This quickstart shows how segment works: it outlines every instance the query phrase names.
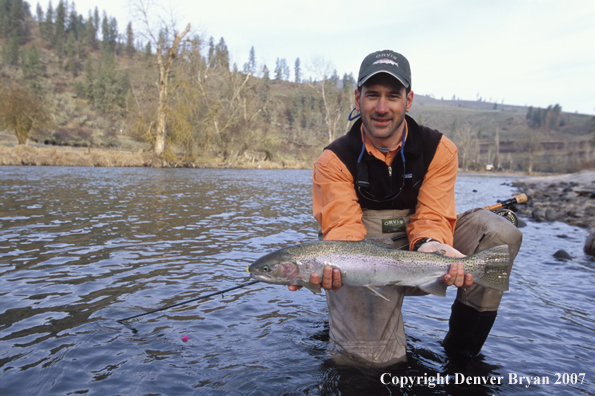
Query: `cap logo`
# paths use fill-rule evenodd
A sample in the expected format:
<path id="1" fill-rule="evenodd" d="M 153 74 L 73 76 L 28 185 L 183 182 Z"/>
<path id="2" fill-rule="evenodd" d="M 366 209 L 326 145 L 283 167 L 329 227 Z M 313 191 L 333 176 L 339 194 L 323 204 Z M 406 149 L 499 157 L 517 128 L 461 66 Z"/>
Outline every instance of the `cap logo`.
<path id="1" fill-rule="evenodd" d="M 379 59 L 372 63 L 375 64 L 387 64 L 392 65 L 398 67 L 399 67 L 398 63 L 389 59 Z"/>

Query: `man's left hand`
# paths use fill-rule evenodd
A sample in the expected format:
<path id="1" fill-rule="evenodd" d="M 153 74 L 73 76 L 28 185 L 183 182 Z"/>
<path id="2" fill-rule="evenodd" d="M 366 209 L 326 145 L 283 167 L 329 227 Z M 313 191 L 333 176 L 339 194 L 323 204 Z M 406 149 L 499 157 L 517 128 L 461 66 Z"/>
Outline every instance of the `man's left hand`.
<path id="1" fill-rule="evenodd" d="M 451 265 L 449 271 L 442 279 L 448 286 L 454 285 L 457 287 L 462 287 L 465 289 L 469 287 L 473 284 L 473 278 L 472 274 L 464 274 L 464 265 L 459 262 Z M 441 243 L 437 241 L 430 241 L 420 246 L 418 250 L 420 252 L 430 253 L 440 251 L 445 251 L 444 256 L 455 257 L 466 257 L 463 254 L 449 245 Z"/>

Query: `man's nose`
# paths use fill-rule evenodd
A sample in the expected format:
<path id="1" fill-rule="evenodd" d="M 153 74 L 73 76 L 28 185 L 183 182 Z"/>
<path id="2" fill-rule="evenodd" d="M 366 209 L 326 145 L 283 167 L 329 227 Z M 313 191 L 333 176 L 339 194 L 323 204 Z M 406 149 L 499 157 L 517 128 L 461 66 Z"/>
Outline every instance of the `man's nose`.
<path id="1" fill-rule="evenodd" d="M 376 110 L 377 113 L 382 114 L 386 113 L 388 112 L 387 99 L 383 97 L 380 97 L 377 103 Z"/>

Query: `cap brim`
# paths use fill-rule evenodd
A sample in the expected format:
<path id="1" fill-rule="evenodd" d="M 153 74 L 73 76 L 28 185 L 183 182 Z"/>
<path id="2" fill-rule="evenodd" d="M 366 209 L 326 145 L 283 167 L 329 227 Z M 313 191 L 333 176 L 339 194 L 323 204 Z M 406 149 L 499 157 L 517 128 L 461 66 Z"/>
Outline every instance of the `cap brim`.
<path id="1" fill-rule="evenodd" d="M 384 70 L 378 70 L 368 75 L 358 82 L 358 87 L 360 87 L 368 80 L 372 77 L 376 75 L 381 73 L 385 73 L 390 75 L 397 79 L 405 88 L 409 88 L 409 84 L 405 82 L 403 78 L 400 76 L 394 73 Z"/>

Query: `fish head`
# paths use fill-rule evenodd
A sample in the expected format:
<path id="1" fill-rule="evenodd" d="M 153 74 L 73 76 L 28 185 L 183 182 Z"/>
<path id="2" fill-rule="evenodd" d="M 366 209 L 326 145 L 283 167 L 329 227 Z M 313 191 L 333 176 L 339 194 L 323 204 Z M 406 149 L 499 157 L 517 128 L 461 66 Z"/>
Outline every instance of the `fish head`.
<path id="1" fill-rule="evenodd" d="M 300 279 L 301 281 L 299 266 L 294 258 L 290 254 L 283 250 L 279 250 L 268 254 L 260 258 L 250 265 L 248 269 L 251 277 L 259 281 L 274 284 L 290 285 L 297 284 Z"/>

